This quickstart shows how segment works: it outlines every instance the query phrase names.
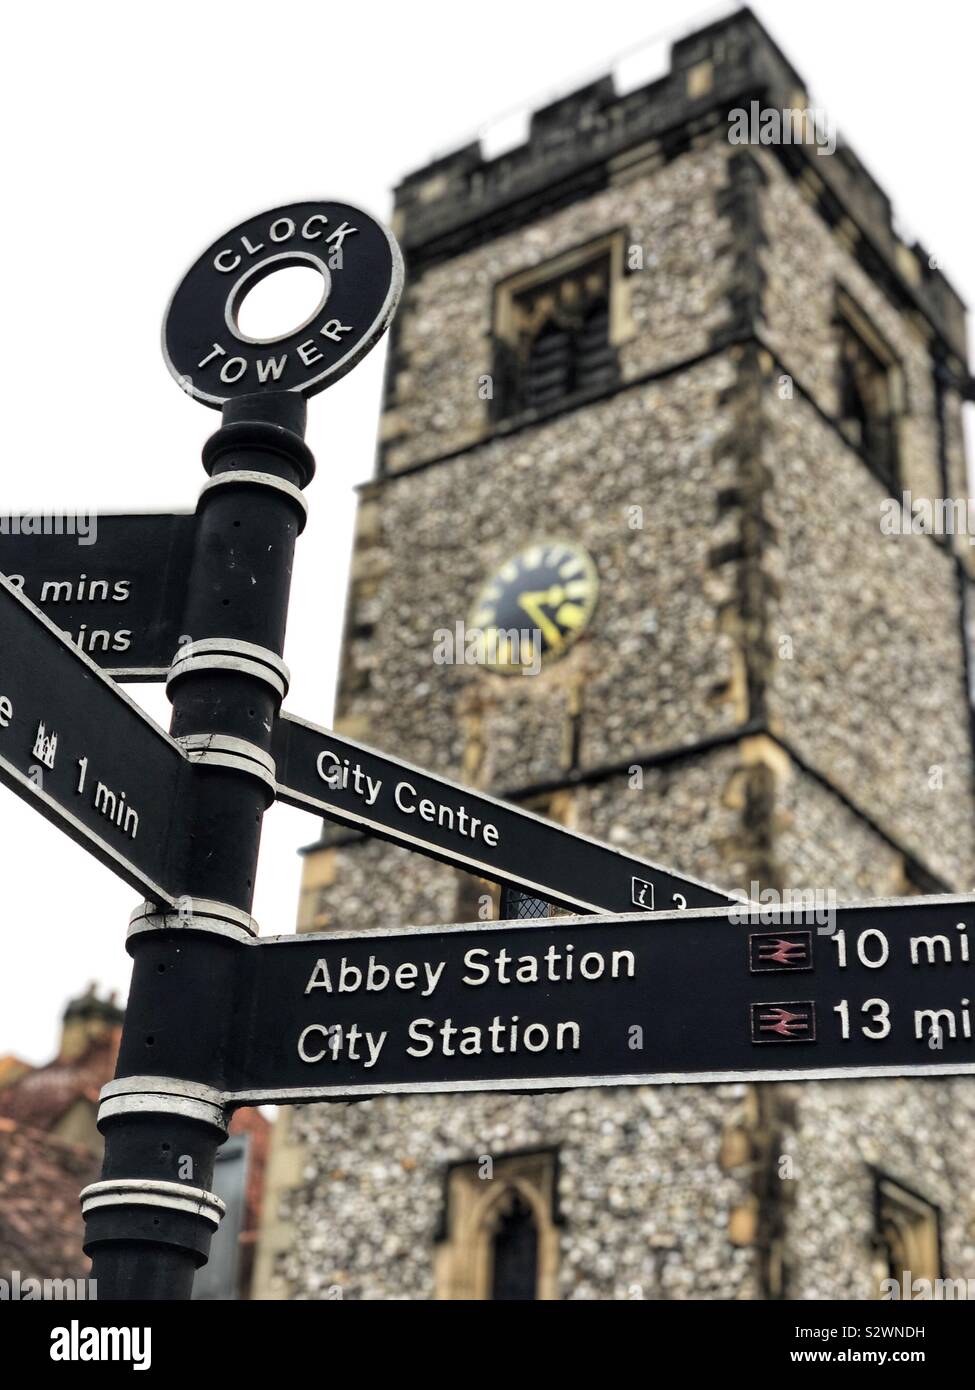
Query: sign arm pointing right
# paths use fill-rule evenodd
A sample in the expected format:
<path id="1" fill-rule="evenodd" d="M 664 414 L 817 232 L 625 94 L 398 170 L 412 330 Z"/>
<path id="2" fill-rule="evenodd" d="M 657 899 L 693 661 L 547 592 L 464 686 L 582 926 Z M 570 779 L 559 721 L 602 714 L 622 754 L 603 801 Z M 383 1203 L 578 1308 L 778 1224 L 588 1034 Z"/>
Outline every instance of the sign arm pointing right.
<path id="1" fill-rule="evenodd" d="M 303 720 L 282 713 L 276 724 L 273 743 L 280 801 L 304 808 L 459 868 L 524 891 L 576 912 L 633 912 L 716 906 L 737 901 L 713 886 L 569 830 L 517 806 L 477 792 Z"/>

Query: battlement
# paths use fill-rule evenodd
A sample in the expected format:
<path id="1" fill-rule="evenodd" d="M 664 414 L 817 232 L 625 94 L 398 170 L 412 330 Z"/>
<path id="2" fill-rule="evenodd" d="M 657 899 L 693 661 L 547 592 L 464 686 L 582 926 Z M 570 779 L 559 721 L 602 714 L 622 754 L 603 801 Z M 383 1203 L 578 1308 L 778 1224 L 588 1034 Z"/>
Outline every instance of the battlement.
<path id="1" fill-rule="evenodd" d="M 480 141 L 470 143 L 407 176 L 396 189 L 396 228 L 414 271 L 491 239 L 556 208 L 606 187 L 624 164 L 673 158 L 695 141 L 728 126 L 730 112 L 757 100 L 764 108 L 797 110 L 810 106 L 805 82 L 752 12 L 745 8 L 680 39 L 671 46 L 669 71 L 655 81 L 621 96 L 611 74 L 561 97 L 532 113 L 526 141 L 496 157 L 487 157 Z M 810 144 L 770 144 L 794 177 L 810 182 L 825 216 L 855 226 L 878 273 L 893 277 L 953 353 L 966 358 L 965 305 L 922 245 L 908 245 L 894 229 L 892 203 L 850 147 L 841 141 L 829 157 Z"/>

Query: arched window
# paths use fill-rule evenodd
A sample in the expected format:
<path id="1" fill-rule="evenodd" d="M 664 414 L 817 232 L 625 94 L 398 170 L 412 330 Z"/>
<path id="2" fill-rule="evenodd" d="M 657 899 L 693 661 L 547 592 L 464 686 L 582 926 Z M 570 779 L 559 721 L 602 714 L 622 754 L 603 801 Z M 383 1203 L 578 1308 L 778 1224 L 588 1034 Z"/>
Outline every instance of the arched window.
<path id="1" fill-rule="evenodd" d="M 535 1300 L 538 1296 L 538 1230 L 532 1209 L 516 1188 L 508 1190 L 497 1207 L 491 1246 L 491 1298 L 496 1301 Z"/>
<path id="2" fill-rule="evenodd" d="M 576 398 L 610 389 L 619 378 L 618 348 L 634 331 L 628 312 L 628 283 L 624 276 L 624 239 L 622 233 L 614 233 L 514 277 L 497 288 L 495 316 L 495 417 L 504 419 L 530 410 L 544 414 Z"/>
<path id="3" fill-rule="evenodd" d="M 875 1213 L 875 1244 L 878 1256 L 878 1274 L 881 1279 L 892 1278 L 900 1285 L 905 1281 L 923 1280 L 933 1284 L 942 1277 L 940 1215 L 938 1208 L 923 1197 L 887 1175 L 876 1173 L 874 1177 Z"/>
<path id="4" fill-rule="evenodd" d="M 841 428 L 851 443 L 860 450 L 872 472 L 894 493 L 898 484 L 897 417 L 900 377 L 893 356 L 862 312 L 847 295 L 840 293 L 837 318 L 839 338 L 839 403 Z"/>
<path id="5" fill-rule="evenodd" d="M 492 1157 L 456 1164 L 448 1170 L 444 1223 L 435 1254 L 437 1297 L 444 1300 L 548 1301 L 558 1297 L 559 1231 L 556 1211 L 557 1155 L 547 1151 Z"/>

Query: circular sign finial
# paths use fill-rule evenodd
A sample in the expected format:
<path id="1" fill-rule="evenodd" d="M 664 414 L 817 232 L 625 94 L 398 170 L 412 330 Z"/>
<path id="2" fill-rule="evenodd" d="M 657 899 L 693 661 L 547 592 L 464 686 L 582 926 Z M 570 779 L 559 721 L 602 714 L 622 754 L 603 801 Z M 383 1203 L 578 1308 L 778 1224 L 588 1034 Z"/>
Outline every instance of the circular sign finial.
<path id="1" fill-rule="evenodd" d="M 185 391 L 216 409 L 239 397 L 273 391 L 314 395 L 347 373 L 379 340 L 395 312 L 403 284 L 402 256 L 393 235 L 380 223 L 357 208 L 335 202 L 315 201 L 280 207 L 248 219 L 211 245 L 184 276 L 168 306 L 163 325 L 163 351 L 168 367 Z M 291 266 L 311 267 L 320 273 L 324 289 L 317 308 L 297 329 L 273 338 L 257 339 L 240 330 L 239 309 L 250 290 L 265 277 Z"/>

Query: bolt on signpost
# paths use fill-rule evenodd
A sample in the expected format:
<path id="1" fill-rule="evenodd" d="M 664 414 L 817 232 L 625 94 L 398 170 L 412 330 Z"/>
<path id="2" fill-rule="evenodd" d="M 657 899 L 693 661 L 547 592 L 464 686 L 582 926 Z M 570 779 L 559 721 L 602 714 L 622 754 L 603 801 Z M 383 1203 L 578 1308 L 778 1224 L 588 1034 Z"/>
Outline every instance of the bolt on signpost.
<path id="1" fill-rule="evenodd" d="M 25 525 L 0 544 L 0 779 L 145 896 L 130 918 L 128 945 L 134 964 L 115 1080 L 102 1090 L 103 1176 L 81 1194 L 88 1250 L 101 1299 L 188 1299 L 224 1209 L 212 1189 L 215 1158 L 234 1107 L 408 1092 L 565 1089 L 576 1086 L 975 1073 L 974 898 L 946 896 L 839 906 L 825 930 L 816 911 L 766 910 L 282 712 L 290 675 L 282 658 L 294 551 L 315 463 L 304 439 L 306 399 L 342 376 L 376 343 L 393 315 L 403 282 L 400 254 L 391 234 L 359 209 L 323 201 L 278 208 L 241 225 L 212 245 L 184 277 L 166 313 L 163 344 L 168 367 L 189 394 L 222 412 L 222 424 L 202 450 L 207 476 L 195 513 L 101 518 L 102 581 L 62 543 Z M 262 938 L 251 915 L 263 816 L 277 799 L 501 884 L 503 922 Z M 240 331 L 238 310 L 250 287 L 279 268 L 313 264 L 326 286 L 316 312 L 288 336 L 259 342 Z M 161 731 L 111 678 L 165 680 L 173 708 L 170 734 Z M 549 902 L 576 915 L 547 919 Z"/>

